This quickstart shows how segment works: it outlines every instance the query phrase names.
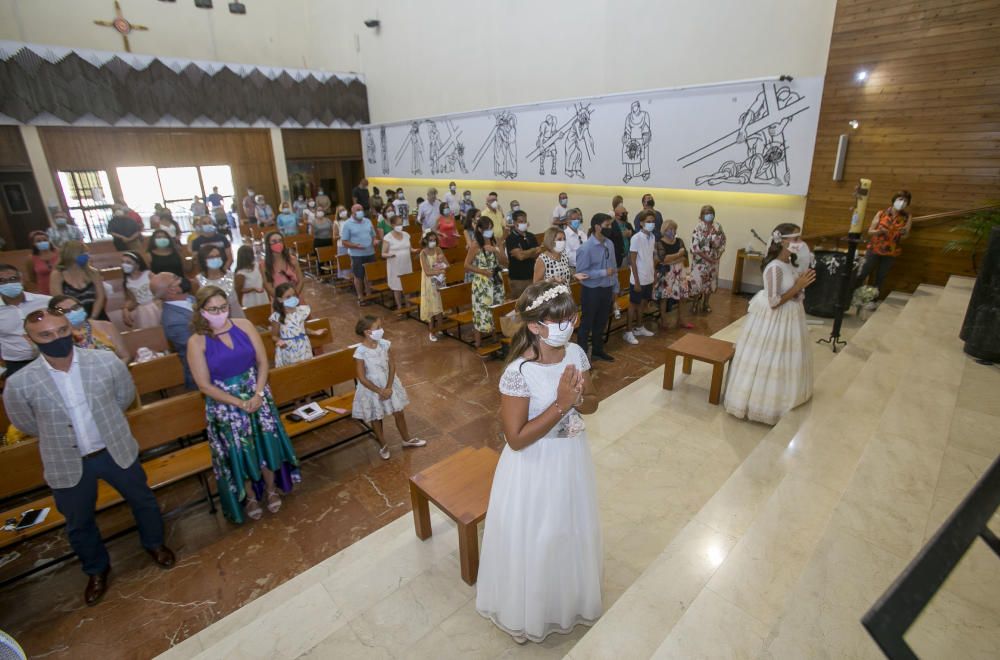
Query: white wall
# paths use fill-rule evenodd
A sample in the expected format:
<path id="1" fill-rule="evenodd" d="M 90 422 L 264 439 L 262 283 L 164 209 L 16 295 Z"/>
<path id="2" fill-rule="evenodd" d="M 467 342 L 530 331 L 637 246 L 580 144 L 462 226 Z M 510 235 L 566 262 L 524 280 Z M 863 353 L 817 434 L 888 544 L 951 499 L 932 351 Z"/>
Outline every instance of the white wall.
<path id="1" fill-rule="evenodd" d="M 366 75 L 373 123 L 554 99 L 749 78 L 785 73 L 795 76 L 824 76 L 836 0 L 291 0 L 247 0 L 247 16 L 230 15 L 226 0 L 216 0 L 214 10 L 196 9 L 191 1 L 120 0 L 126 19 L 152 28 L 132 35 L 133 52 L 359 73 Z M 111 0 L 0 0 L 0 38 L 106 50 L 120 50 L 122 40 L 112 29 L 93 25 L 93 19 L 111 19 Z M 751 226 L 765 233 L 778 222 L 803 222 L 804 198 L 778 195 L 652 190 L 663 213 L 680 221 L 682 235 L 689 234 L 701 203 L 714 204 L 732 245 L 721 265 L 723 280 L 732 277 L 736 248 L 749 242 Z M 614 193 L 630 193 L 625 202 L 634 215 L 642 191 L 592 186 L 556 186 L 459 181 L 459 186 L 473 188 L 480 204 L 488 188 L 498 188 L 504 200 L 519 197 L 535 226 L 550 213 L 559 189 L 565 189 L 588 216 L 607 208 Z M 428 181 L 402 183 L 413 200 Z M 384 23 L 378 32 L 365 27 L 363 20 L 377 17 Z M 753 284 L 756 274 L 748 272 L 746 281 Z M 446 181 L 434 181 L 442 190 Z"/>

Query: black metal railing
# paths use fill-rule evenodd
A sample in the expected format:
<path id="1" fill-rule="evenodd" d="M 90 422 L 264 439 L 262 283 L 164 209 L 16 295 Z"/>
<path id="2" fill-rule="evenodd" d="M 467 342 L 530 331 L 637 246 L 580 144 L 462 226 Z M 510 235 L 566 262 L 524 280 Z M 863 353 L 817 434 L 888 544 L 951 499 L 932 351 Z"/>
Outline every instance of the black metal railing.
<path id="1" fill-rule="evenodd" d="M 904 636 L 913 623 L 934 596 L 976 539 L 981 538 L 1000 558 L 1000 540 L 988 526 L 990 520 L 1000 505 L 1000 457 L 998 457 L 961 503 L 896 580 L 863 617 L 861 622 L 888 658 L 917 660 L 917 656 L 905 641 Z"/>

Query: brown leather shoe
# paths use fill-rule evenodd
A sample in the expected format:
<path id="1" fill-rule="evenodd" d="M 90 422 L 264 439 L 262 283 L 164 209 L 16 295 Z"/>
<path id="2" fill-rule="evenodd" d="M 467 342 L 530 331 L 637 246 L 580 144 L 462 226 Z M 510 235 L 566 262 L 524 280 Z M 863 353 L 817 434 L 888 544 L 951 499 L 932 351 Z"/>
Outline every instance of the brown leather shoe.
<path id="1" fill-rule="evenodd" d="M 175 556 L 173 552 L 165 546 L 160 546 L 159 548 L 153 549 L 147 549 L 147 551 L 156 563 L 162 567 L 169 568 L 173 566 L 175 562 Z"/>
<path id="2" fill-rule="evenodd" d="M 84 597 L 86 605 L 91 606 L 97 603 L 103 596 L 107 590 L 110 566 L 101 573 L 90 576 L 85 590 Z"/>

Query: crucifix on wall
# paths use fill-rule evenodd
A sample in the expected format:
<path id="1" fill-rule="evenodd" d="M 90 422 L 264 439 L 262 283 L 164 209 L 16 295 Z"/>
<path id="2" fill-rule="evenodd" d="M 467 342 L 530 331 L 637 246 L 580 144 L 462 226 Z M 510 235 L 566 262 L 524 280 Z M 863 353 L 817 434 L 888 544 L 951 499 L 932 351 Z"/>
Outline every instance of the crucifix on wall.
<path id="1" fill-rule="evenodd" d="M 150 29 L 146 26 L 130 23 L 124 16 L 118 0 L 115 0 L 114 5 L 116 17 L 113 21 L 94 20 L 94 23 L 100 26 L 111 27 L 120 33 L 123 39 L 124 51 L 131 52 L 128 36 L 132 31 L 145 31 Z"/>

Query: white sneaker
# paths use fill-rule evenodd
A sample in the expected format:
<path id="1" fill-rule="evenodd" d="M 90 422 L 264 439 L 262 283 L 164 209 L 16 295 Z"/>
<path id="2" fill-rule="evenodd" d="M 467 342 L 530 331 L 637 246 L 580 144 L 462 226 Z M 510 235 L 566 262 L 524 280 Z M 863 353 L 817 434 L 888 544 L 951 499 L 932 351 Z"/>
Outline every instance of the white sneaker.
<path id="1" fill-rule="evenodd" d="M 380 448 L 379 453 L 380 457 L 384 460 L 388 460 L 390 457 L 390 451 L 387 445 Z"/>
<path id="2" fill-rule="evenodd" d="M 436 334 L 434 333 L 430 333 L 429 336 L 429 340 L 433 342 L 437 342 L 438 338 Z"/>
<path id="3" fill-rule="evenodd" d="M 620 320 L 621 316 L 621 310 L 617 308 L 616 307 L 613 311 L 613 315 L 615 320 Z"/>
<path id="4" fill-rule="evenodd" d="M 634 329 L 634 334 L 638 336 L 646 337 L 650 337 L 654 336 L 654 333 L 650 331 L 644 326 L 641 326 L 635 330 Z"/>
<path id="5" fill-rule="evenodd" d="M 418 438 L 413 438 L 410 440 L 401 442 L 403 448 L 412 447 L 422 447 L 427 445 L 426 441 Z"/>
<path id="6" fill-rule="evenodd" d="M 623 339 L 628 343 L 632 345 L 636 345 L 639 343 L 635 336 L 634 336 L 633 332 L 625 332 L 623 335 Z"/>

